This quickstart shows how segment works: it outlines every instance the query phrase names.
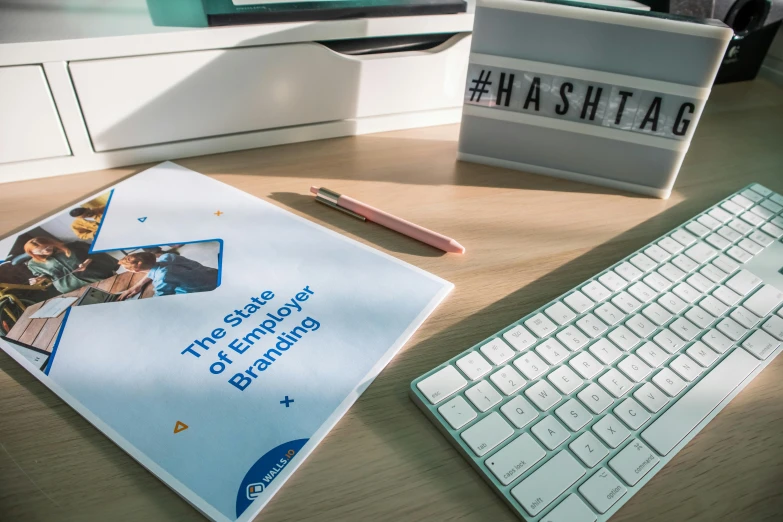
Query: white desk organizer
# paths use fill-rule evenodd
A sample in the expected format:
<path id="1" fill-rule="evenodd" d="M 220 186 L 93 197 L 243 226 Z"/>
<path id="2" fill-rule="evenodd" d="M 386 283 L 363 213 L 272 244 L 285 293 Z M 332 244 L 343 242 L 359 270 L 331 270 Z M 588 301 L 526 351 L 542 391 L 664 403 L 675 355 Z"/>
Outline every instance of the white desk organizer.
<path id="1" fill-rule="evenodd" d="M 459 147 L 459 159 L 598 184 L 667 199 L 699 119 L 724 52 L 733 33 L 719 21 L 694 21 L 658 14 L 606 6 L 511 0 L 479 0 L 476 11 Z"/>

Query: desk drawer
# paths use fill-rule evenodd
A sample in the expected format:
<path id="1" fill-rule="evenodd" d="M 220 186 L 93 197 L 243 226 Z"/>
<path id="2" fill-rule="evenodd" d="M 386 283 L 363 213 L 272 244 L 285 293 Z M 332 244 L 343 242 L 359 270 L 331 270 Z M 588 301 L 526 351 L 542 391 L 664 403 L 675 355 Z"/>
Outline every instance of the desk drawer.
<path id="1" fill-rule="evenodd" d="M 342 55 L 316 43 L 308 43 L 223 50 L 215 50 L 69 63 L 70 70 L 95 150 L 102 151 L 205 137 L 369 116 L 456 107 L 461 105 L 470 41 L 468 34 L 460 34 L 432 50 L 359 56 Z"/>
<path id="2" fill-rule="evenodd" d="M 70 151 L 46 80 L 41 66 L 4 67 L 0 68 L 0 163 L 6 163 L 70 155 Z"/>

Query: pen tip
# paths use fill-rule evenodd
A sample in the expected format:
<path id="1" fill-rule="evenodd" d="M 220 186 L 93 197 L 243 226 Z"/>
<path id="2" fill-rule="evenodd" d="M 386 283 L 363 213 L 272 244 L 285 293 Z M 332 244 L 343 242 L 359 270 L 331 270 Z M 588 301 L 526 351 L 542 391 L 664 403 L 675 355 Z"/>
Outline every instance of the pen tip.
<path id="1" fill-rule="evenodd" d="M 310 187 L 310 192 L 314 194 L 317 194 L 319 190 L 319 187 L 313 186 Z"/>
<path id="2" fill-rule="evenodd" d="M 449 243 L 451 247 L 450 251 L 460 254 L 464 254 L 466 250 L 466 248 L 456 241 L 452 239 Z"/>

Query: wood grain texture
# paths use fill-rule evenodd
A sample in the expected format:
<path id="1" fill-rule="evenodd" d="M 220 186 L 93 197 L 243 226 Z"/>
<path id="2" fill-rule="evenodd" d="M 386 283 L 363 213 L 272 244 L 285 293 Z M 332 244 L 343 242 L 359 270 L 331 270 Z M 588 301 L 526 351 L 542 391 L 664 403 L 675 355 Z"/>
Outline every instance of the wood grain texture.
<path id="1" fill-rule="evenodd" d="M 457 284 L 454 291 L 302 466 L 259 517 L 263 521 L 514 521 L 515 517 L 411 402 L 406 392 L 411 380 L 564 292 L 753 180 L 783 193 L 783 91 L 763 81 L 715 87 L 670 200 L 661 201 L 592 186 L 455 161 L 457 125 L 337 139 L 189 159 L 179 162 L 432 272 Z M 33 521 L 204 520 L 197 512 L 125 454 L 6 355 L 0 355 L 0 519 Z M 668 465 L 614 517 L 613 521 L 780 521 L 783 517 L 783 356 L 772 363 Z M 141 166 L 3 185 L 0 189 L 0 234 L 5 235 L 145 167 Z M 311 201 L 308 186 L 321 184 L 458 239 L 467 249 L 465 256 L 447 255 L 375 225 L 359 222 Z"/>

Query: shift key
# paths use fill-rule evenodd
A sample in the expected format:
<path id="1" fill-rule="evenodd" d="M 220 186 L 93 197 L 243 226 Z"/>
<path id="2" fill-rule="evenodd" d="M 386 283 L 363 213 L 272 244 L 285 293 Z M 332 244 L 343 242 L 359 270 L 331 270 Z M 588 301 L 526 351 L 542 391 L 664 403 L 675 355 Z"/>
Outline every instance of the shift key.
<path id="1" fill-rule="evenodd" d="M 531 516 L 536 516 L 559 497 L 565 491 L 585 474 L 585 470 L 570 453 L 564 450 L 553 457 L 511 490 L 511 493 Z"/>

